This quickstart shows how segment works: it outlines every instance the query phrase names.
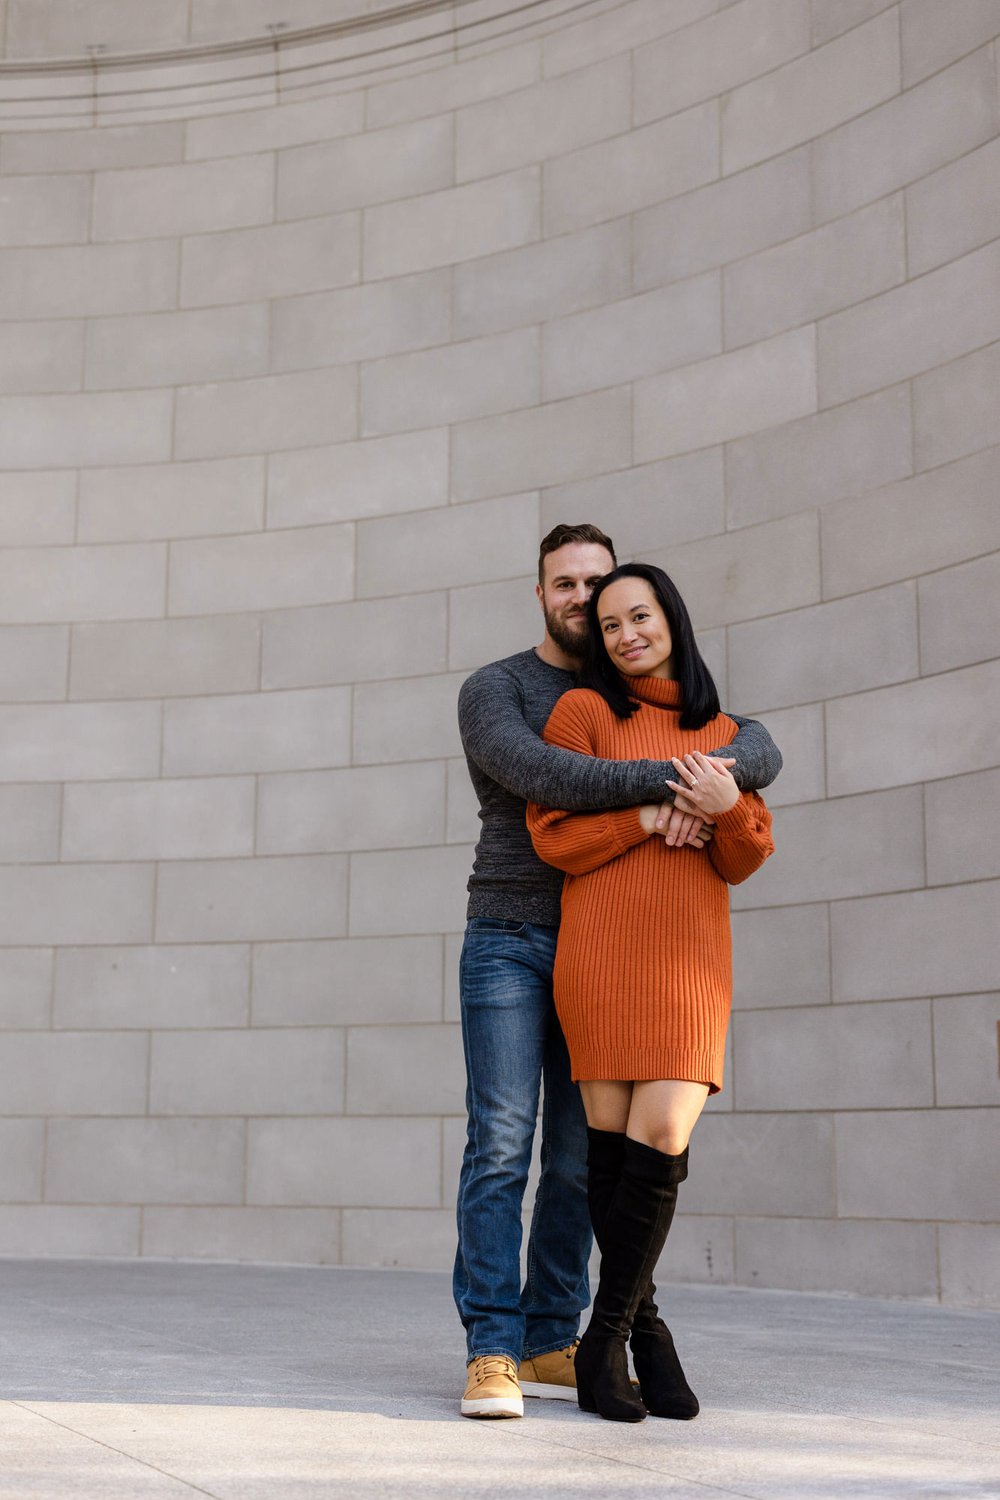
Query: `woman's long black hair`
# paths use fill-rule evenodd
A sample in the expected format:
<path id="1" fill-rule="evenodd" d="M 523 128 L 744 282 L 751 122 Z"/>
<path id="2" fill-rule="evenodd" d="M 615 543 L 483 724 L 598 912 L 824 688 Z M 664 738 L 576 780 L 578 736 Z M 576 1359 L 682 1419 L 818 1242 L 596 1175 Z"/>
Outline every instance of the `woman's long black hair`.
<path id="1" fill-rule="evenodd" d="M 665 614 L 672 638 L 672 667 L 680 686 L 682 708 L 679 723 L 680 728 L 699 729 L 720 712 L 719 696 L 714 680 L 697 647 L 689 614 L 676 585 L 664 571 L 655 565 L 633 562 L 620 565 L 600 579 L 591 596 L 587 608 L 588 638 L 586 655 L 578 680 L 580 685 L 597 691 L 619 718 L 629 718 L 640 705 L 629 693 L 627 677 L 619 671 L 606 649 L 599 619 L 599 602 L 604 589 L 621 578 L 636 577 L 648 583 Z"/>

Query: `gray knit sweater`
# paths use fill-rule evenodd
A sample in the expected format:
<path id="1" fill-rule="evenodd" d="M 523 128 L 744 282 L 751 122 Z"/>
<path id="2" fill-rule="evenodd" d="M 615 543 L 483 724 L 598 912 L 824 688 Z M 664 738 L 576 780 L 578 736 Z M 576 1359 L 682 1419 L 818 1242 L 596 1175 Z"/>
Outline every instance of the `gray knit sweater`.
<path id="1" fill-rule="evenodd" d="M 572 673 L 545 664 L 532 649 L 480 668 L 463 683 L 458 702 L 459 725 L 471 778 L 480 803 L 481 832 L 469 885 L 468 916 L 558 925 L 563 874 L 537 857 L 525 825 L 525 807 L 528 800 L 569 811 L 639 805 L 671 797 L 664 781 L 675 778 L 675 769 L 669 762 L 601 760 L 544 744 L 540 736 L 558 698 L 576 684 Z M 733 774 L 742 789 L 758 789 L 771 784 L 782 766 L 782 757 L 767 731 L 757 722 L 730 715 L 741 727 L 726 753 L 736 756 Z"/>

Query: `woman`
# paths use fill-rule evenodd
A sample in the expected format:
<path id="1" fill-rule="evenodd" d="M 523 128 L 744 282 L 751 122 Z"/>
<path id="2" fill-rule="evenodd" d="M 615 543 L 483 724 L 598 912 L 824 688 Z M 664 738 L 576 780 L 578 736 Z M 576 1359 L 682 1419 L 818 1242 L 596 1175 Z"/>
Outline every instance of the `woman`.
<path id="1" fill-rule="evenodd" d="M 720 711 L 716 687 L 695 643 L 688 612 L 673 582 L 659 567 L 626 563 L 600 580 L 588 605 L 589 644 L 580 687 L 565 694 L 554 708 L 543 737 L 550 743 L 604 758 L 672 758 L 679 775 L 669 785 L 715 826 L 707 848 L 669 847 L 655 831 L 656 806 L 576 814 L 528 805 L 528 826 L 538 855 L 566 872 L 554 982 L 555 1001 L 588 1119 L 588 1191 L 594 1232 L 603 1256 L 590 1324 L 575 1354 L 579 1406 L 612 1420 L 637 1421 L 649 1413 L 683 1419 L 697 1415 L 698 1403 L 685 1378 L 669 1331 L 657 1315 L 651 1278 L 673 1216 L 678 1184 L 687 1176 L 688 1140 L 709 1093 L 720 1090 L 731 987 L 731 955 L 727 884 L 745 880 L 773 850 L 768 812 L 757 793 L 741 794 L 726 762 L 706 753 L 733 740 L 738 726 Z M 630 1340 L 642 1401 L 629 1381 L 626 1340 Z"/>

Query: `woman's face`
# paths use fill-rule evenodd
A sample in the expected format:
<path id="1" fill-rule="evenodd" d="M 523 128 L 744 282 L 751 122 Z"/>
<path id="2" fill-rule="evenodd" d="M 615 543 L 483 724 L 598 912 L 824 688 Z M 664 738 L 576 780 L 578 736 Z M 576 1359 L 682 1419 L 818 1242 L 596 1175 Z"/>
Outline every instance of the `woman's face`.
<path id="1" fill-rule="evenodd" d="M 615 666 L 626 675 L 672 678 L 672 639 L 668 621 L 649 584 L 642 578 L 626 576 L 607 586 L 601 594 L 598 604 L 598 622 L 606 650 Z"/>

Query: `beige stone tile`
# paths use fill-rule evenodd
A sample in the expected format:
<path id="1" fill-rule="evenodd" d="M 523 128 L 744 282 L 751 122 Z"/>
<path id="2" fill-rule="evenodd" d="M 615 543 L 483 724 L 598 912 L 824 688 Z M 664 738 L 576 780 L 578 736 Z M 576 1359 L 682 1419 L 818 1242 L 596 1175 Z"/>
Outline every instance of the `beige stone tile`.
<path id="1" fill-rule="evenodd" d="M 729 638 L 731 680 L 741 700 L 761 707 L 788 706 L 842 695 L 917 677 L 920 671 L 917 635 L 917 588 L 911 581 L 781 615 L 730 626 Z"/>
<path id="2" fill-rule="evenodd" d="M 573 234 L 567 234 L 516 249 L 462 263 L 454 268 L 454 338 L 466 338 L 540 322 L 619 300 L 631 291 L 629 223 L 620 219 Z"/>
<path id="3" fill-rule="evenodd" d="M 360 277 L 359 256 L 360 214 L 348 213 L 288 223 L 189 237 L 183 241 L 180 305 L 187 307 L 247 302 L 319 291 L 356 282 Z"/>
<path id="4" fill-rule="evenodd" d="M 985 448 L 995 440 L 997 433 L 995 393 L 1000 376 L 1000 346 L 999 342 L 926 373 L 912 382 L 913 398 L 915 458 L 919 469 L 933 468 Z"/>
<path id="5" fill-rule="evenodd" d="M 0 1037 L 0 1110 L 9 1115 L 133 1115 L 145 1110 L 146 1095 L 147 1038 L 139 1033 L 114 1033 L 62 1032 L 58 1033 L 9 1033 Z"/>
<path id="6" fill-rule="evenodd" d="M 988 1160 L 995 1137 L 996 1111 L 985 1109 L 936 1110 L 856 1112 L 837 1117 L 838 1214 L 849 1218 L 970 1220 L 989 1218 L 996 1206 L 987 1175 L 953 1171 L 953 1163 Z"/>
<path id="7" fill-rule="evenodd" d="M 830 999 L 829 921 L 827 904 L 799 905 L 732 913 L 732 928 L 734 981 L 733 1004 L 734 1010 L 825 1005 Z"/>
<path id="8" fill-rule="evenodd" d="M 440 269 L 379 282 L 275 300 L 271 303 L 273 369 L 280 371 L 354 362 L 447 343 L 450 336 L 450 270 Z"/>
<path id="9" fill-rule="evenodd" d="M 449 1269 L 454 1261 L 456 1234 L 454 1213 L 450 1207 L 443 1209 L 348 1209 L 344 1211 L 343 1232 L 343 1261 L 344 1265 L 398 1267 L 440 1270 Z"/>
<path id="10" fill-rule="evenodd" d="M 742 0 L 636 51 L 634 65 L 634 113 L 637 124 L 671 114 L 757 78 L 810 50 L 810 16 L 808 0 Z"/>
<path id="11" fill-rule="evenodd" d="M 725 268 L 723 279 L 726 347 L 747 344 L 851 306 L 900 284 L 906 279 L 906 251 L 902 195 L 898 195 Z"/>
<path id="12" fill-rule="evenodd" d="M 281 530 L 235 537 L 181 541 L 172 544 L 168 611 L 175 615 L 192 615 L 325 604 L 351 596 L 354 570 L 354 526 L 347 524 Z"/>
<path id="13" fill-rule="evenodd" d="M 997 1268 L 1000 1263 L 1000 1234 L 995 1224 L 941 1224 L 938 1229 L 941 1270 L 942 1300 L 950 1304 L 995 1306 L 999 1282 Z"/>
<path id="14" fill-rule="evenodd" d="M 995 763 L 995 712 L 990 694 L 1000 689 L 1000 663 L 993 662 L 833 701 L 827 705 L 828 768 L 830 793 L 838 795 L 906 782 L 935 779 L 987 768 Z M 907 746 L 904 766 L 893 752 L 900 744 Z M 956 725 L 962 725 L 962 732 L 956 736 Z"/>
<path id="15" fill-rule="evenodd" d="M 473 844 L 477 842 L 481 829 L 479 818 L 479 802 L 469 777 L 467 763 L 464 757 L 450 759 L 447 763 L 446 841 L 452 843 Z"/>
<path id="16" fill-rule="evenodd" d="M 8 1204 L 0 1206 L 0 1232 L 8 1254 L 33 1258 L 45 1255 L 76 1257 L 134 1256 L 138 1253 L 140 1238 L 140 1209 L 136 1207 L 111 1208 L 46 1204 Z"/>
<path id="17" fill-rule="evenodd" d="M 341 687 L 296 691 L 224 696 L 216 699 L 173 700 L 165 706 L 162 774 L 169 776 L 208 775 L 328 767 L 347 763 L 350 758 L 350 689 Z"/>
<path id="18" fill-rule="evenodd" d="M 733 1221 L 731 1217 L 679 1214 L 674 1218 L 667 1247 L 659 1264 L 658 1274 L 663 1280 L 680 1281 L 687 1284 L 732 1285 L 734 1271 L 733 1248 Z"/>
<path id="19" fill-rule="evenodd" d="M 399 77 L 374 84 L 366 92 L 366 117 L 369 127 L 377 127 L 457 109 L 528 85 L 540 76 L 541 50 L 538 42 L 533 40 L 476 56 L 448 58 L 448 65 L 420 68 L 408 77 Z"/>
<path id="20" fill-rule="evenodd" d="M 934 1225 L 870 1221 L 790 1219 L 775 1220 L 748 1218 L 736 1220 L 737 1284 L 759 1286 L 763 1280 L 798 1292 L 845 1292 L 868 1297 L 907 1297 L 937 1300 L 937 1261 Z"/>
<path id="21" fill-rule="evenodd" d="M 427 120 L 355 134 L 280 151 L 277 160 L 277 219 L 294 220 L 326 213 L 334 213 L 398 199 L 415 197 L 453 185 L 453 125 L 450 115 L 444 114 Z"/>
<path id="22" fill-rule="evenodd" d="M 835 903 L 831 909 L 834 1000 L 839 1001 L 889 999 L 910 996 L 961 994 L 995 988 L 997 968 L 995 935 L 1000 925 L 1000 882 L 985 882 L 962 887 L 951 887 Z M 885 954 L 892 954 L 892 965 L 886 965 Z"/>
<path id="23" fill-rule="evenodd" d="M 526 649 L 540 638 L 542 627 L 541 616 L 534 592 L 534 578 L 523 577 L 513 580 L 449 590 L 448 625 L 448 665 L 451 670 L 472 670 L 487 662 Z"/>
<path id="24" fill-rule="evenodd" d="M 40 1120 L 20 1119 L 0 1120 L 0 1182 L 5 1199 L 33 1201 L 39 1199 L 42 1194 L 45 1123 Z"/>
<path id="25" fill-rule="evenodd" d="M 162 1116 L 183 1115 L 301 1115 L 340 1113 L 344 1097 L 344 1033 L 338 1029 L 284 1027 L 253 1030 L 201 1030 L 195 1033 L 173 1031 L 153 1035 L 150 1059 L 149 1112 Z"/>
<path id="26" fill-rule="evenodd" d="M 65 704 L 11 705 L 0 708 L 0 778 L 7 781 L 43 782 L 85 779 L 112 779 L 155 775 L 159 765 L 160 713 L 159 704 L 100 704 Z"/>
<path id="27" fill-rule="evenodd" d="M 240 1202 L 243 1190 L 244 1123 L 236 1120 L 164 1120 L 138 1118 L 115 1120 L 53 1120 L 49 1123 L 46 1160 L 46 1180 L 49 1197 L 61 1203 L 155 1203 L 220 1204 Z"/>
<path id="28" fill-rule="evenodd" d="M 336 367 L 331 369 L 185 387 L 177 392 L 175 449 L 179 458 L 203 458 L 310 446 L 348 440 L 357 436 L 357 387 L 354 367 Z"/>
<path id="29" fill-rule="evenodd" d="M 249 615 L 200 620 L 155 621 L 102 625 L 82 625 L 74 627 L 69 697 L 76 699 L 154 698 L 206 693 L 227 693 L 257 689 L 259 672 L 260 628 L 258 621 Z"/>
<path id="30" fill-rule="evenodd" d="M 175 861 L 160 867 L 156 907 L 156 939 L 160 942 L 233 942 L 332 937 L 344 935 L 347 909 L 347 859 L 343 856 L 324 855 L 259 859 L 218 859 L 206 861 Z"/>
<path id="31" fill-rule="evenodd" d="M 738 1074 L 734 1089 L 737 1110 L 900 1109 L 929 1107 L 935 1103 L 930 1003 L 919 999 L 874 1004 L 757 1010 L 739 1015 L 733 1023 Z"/>
<path id="32" fill-rule="evenodd" d="M 943 885 L 1000 876 L 1000 770 L 991 770 L 947 779 L 929 784 L 924 789 L 927 832 L 928 884 Z"/>
<path id="33" fill-rule="evenodd" d="M 762 718 L 784 758 L 784 765 L 775 782 L 763 792 L 770 809 L 797 803 L 820 801 L 826 794 L 825 765 L 825 734 L 823 704 L 815 703 L 780 711 L 768 711 Z M 739 712 L 743 706 L 736 698 L 734 712 Z"/>
<path id="34" fill-rule="evenodd" d="M 361 683 L 355 688 L 353 758 L 356 763 L 396 763 L 403 748 L 410 758 L 432 759 L 461 753 L 457 721 L 457 695 L 466 672 L 393 681 Z"/>
<path id="35" fill-rule="evenodd" d="M 232 778 L 214 777 L 198 780 L 78 784 L 65 788 L 62 830 L 62 858 L 67 862 L 85 860 L 145 860 L 233 857 L 254 853 L 255 782 L 252 777 Z"/>
<path id="36" fill-rule="evenodd" d="M 540 229 L 539 168 L 532 167 L 408 200 L 376 206 L 365 213 L 363 261 L 365 279 L 379 279 L 424 270 L 506 250 L 538 238 Z"/>
<path id="37" fill-rule="evenodd" d="M 152 167 L 180 161 L 184 153 L 184 125 L 177 122 L 151 125 L 135 124 L 116 127 L 78 128 L 56 131 L 25 130 L 6 133 L 0 146 L 0 164 L 4 173 L 41 172 L 86 172 L 143 166 Z"/>
<path id="38" fill-rule="evenodd" d="M 268 524 L 275 527 L 305 525 L 444 506 L 448 501 L 448 433 L 445 427 L 416 432 L 399 432 L 384 437 L 271 455 L 268 462 Z"/>
<path id="39" fill-rule="evenodd" d="M 726 449 L 727 518 L 729 526 L 745 526 L 859 494 L 911 474 L 913 466 L 910 392 L 903 385 L 731 442 Z"/>
<path id="40" fill-rule="evenodd" d="M 440 1205 L 440 1126 L 436 1120 L 395 1117 L 366 1119 L 260 1120 L 250 1122 L 246 1195 L 250 1204 L 323 1205 L 435 1208 Z"/>
<path id="41" fill-rule="evenodd" d="M 916 275 L 957 257 L 997 237 L 1000 231 L 1000 141 L 992 140 L 910 186 L 906 191 L 907 250 L 910 273 Z"/>
<path id="42" fill-rule="evenodd" d="M 533 493 L 501 499 L 439 508 L 408 515 L 364 521 L 358 524 L 357 593 L 363 597 L 398 594 L 419 585 L 426 590 L 453 585 L 484 582 L 522 573 L 526 562 L 534 561 L 533 542 L 538 526 L 538 498 Z M 531 538 L 531 551 L 526 550 L 526 538 Z"/>
<path id="43" fill-rule="evenodd" d="M 438 1021 L 441 1015 L 442 945 L 439 937 L 411 936 L 255 944 L 253 952 L 253 1020 L 255 1025 L 356 1026 Z"/>
<path id="44" fill-rule="evenodd" d="M 933 1000 L 935 1103 L 940 1107 L 954 1106 L 995 1105 L 997 1098 L 997 1046 L 1000 1021 L 1000 995 L 990 994 L 951 997 Z"/>
<path id="45" fill-rule="evenodd" d="M 426 675 L 445 670 L 446 664 L 447 598 L 443 591 L 273 613 L 264 619 L 262 684 L 267 689 Z"/>
<path id="46" fill-rule="evenodd" d="M 900 8 L 904 86 L 908 87 L 983 43 L 993 40 L 1000 32 L 1000 7 L 995 0 L 961 0 L 960 4 L 944 10 L 932 0 L 907 0 Z"/>
<path id="47" fill-rule="evenodd" d="M 434 428 L 451 423 L 536 405 L 540 398 L 539 332 L 534 329 L 524 329 L 456 343 L 433 350 L 402 354 L 364 365 L 361 371 L 361 435 L 393 433 L 418 428 Z"/>
<path id="48" fill-rule="evenodd" d="M 52 988 L 53 954 L 51 949 L 11 947 L 0 952 L 0 1028 L 17 1030 L 46 1029 L 50 1023 Z"/>
<path id="49" fill-rule="evenodd" d="M 822 512 L 823 590 L 826 597 L 855 592 L 962 562 L 1000 546 L 1000 513 L 995 503 L 1000 448 L 993 448 L 855 498 L 844 499 Z"/>
<path id="50" fill-rule="evenodd" d="M 72 544 L 75 540 L 76 477 L 70 470 L 10 473 L 0 476 L 0 545 L 7 547 Z"/>
<path id="51" fill-rule="evenodd" d="M 892 6 L 895 0 L 811 0 L 813 16 L 813 45 L 817 46 L 868 20 Z"/>
<path id="52" fill-rule="evenodd" d="M 127 943 L 148 941 L 152 935 L 153 866 L 100 864 L 91 866 L 27 865 L 0 867 L 0 943 L 36 946 L 87 943 Z"/>
<path id="53" fill-rule="evenodd" d="M 20 626 L 0 626 L 0 701 L 23 702 L 59 701 L 65 697 L 68 671 L 69 627 L 56 625 Z"/>
<path id="54" fill-rule="evenodd" d="M 834 1213 L 835 1177 L 833 1121 L 829 1114 L 788 1112 L 771 1114 L 739 1114 L 713 1113 L 700 1120 L 692 1150 L 692 1171 L 678 1198 L 686 1213 L 827 1217 Z"/>
<path id="55" fill-rule="evenodd" d="M 55 862 L 59 857 L 59 828 L 61 813 L 60 787 L 54 785 L 0 785 L 0 863 Z"/>
<path id="56" fill-rule="evenodd" d="M 264 1262 L 321 1265 L 339 1264 L 340 1213 L 338 1209 L 154 1206 L 143 1210 L 143 1255 L 153 1258 Z"/>
<path id="57" fill-rule="evenodd" d="M 444 835 L 445 799 L 445 770 L 439 762 L 416 762 L 381 766 L 270 775 L 259 778 L 257 850 L 261 854 L 312 853 L 419 846 L 438 842 Z"/>
<path id="58" fill-rule="evenodd" d="M 986 660 L 996 655 L 1000 615 L 1000 557 L 996 554 L 957 567 L 928 575 L 919 580 L 921 661 L 923 672 L 932 673 Z"/>
<path id="59" fill-rule="evenodd" d="M 352 93 L 339 93 L 299 101 L 283 100 L 279 108 L 270 103 L 262 108 L 191 118 L 184 125 L 185 154 L 188 160 L 234 156 L 276 150 L 355 133 L 364 127 L 364 93 L 360 90 Z"/>
<path id="60" fill-rule="evenodd" d="M 738 909 L 873 895 L 888 891 L 912 889 L 924 885 L 924 845 L 921 788 L 905 787 L 862 796 L 783 808 L 774 815 L 775 855 L 747 882 L 732 891 L 734 908 Z"/>
<path id="61" fill-rule="evenodd" d="M 544 398 L 551 400 L 595 390 L 697 361 L 722 352 L 720 284 L 716 273 L 711 273 L 599 308 L 578 313 L 545 324 L 543 348 Z"/>
<path id="62" fill-rule="evenodd" d="M 97 35 L 112 52 L 125 52 L 139 48 L 155 49 L 183 45 L 187 40 L 187 0 L 167 0 L 152 13 L 137 10 L 130 0 L 95 0 L 83 10 L 70 0 L 10 0 L 7 14 L 6 45 L 8 56 L 29 58 L 83 56 Z"/>
<path id="63" fill-rule="evenodd" d="M 670 32 L 676 31 L 716 9 L 719 0 L 632 0 L 627 4 L 614 6 L 597 15 L 585 17 L 575 25 L 561 25 L 545 37 L 543 45 L 544 74 L 548 77 L 583 67 L 611 54 L 641 47 Z"/>
<path id="64" fill-rule="evenodd" d="M 170 457 L 172 410 L 171 392 L 135 392 L 83 393 L 0 397 L 0 463 L 9 468 L 83 467 L 108 464 L 154 462 Z"/>
<path id="65" fill-rule="evenodd" d="M 719 444 L 814 412 L 817 407 L 816 343 L 813 327 L 802 327 L 758 344 L 689 365 L 685 368 L 637 381 L 634 388 L 635 418 L 635 458 L 641 462 Z"/>
<path id="66" fill-rule="evenodd" d="M 650 549 L 676 546 L 693 539 L 724 531 L 723 465 L 721 448 L 715 448 L 548 488 L 542 494 L 541 531 L 545 534 L 558 523 L 581 517 L 599 526 L 613 539 L 620 560 L 644 557 Z"/>
<path id="67" fill-rule="evenodd" d="M 469 846 L 455 845 L 449 847 L 354 854 L 351 859 L 350 936 L 399 935 L 461 931 L 465 924 L 466 890 L 472 852 Z"/>
<path id="68" fill-rule="evenodd" d="M 507 495 L 578 479 L 626 467 L 632 461 L 631 424 L 631 400 L 628 390 L 619 389 L 553 402 L 532 410 L 486 418 L 459 425 L 452 433 L 452 486 L 455 499 L 472 500 L 495 495 Z"/>
<path id="69" fill-rule="evenodd" d="M 817 216 L 822 220 L 835 218 L 935 171 L 989 138 L 995 132 L 993 89 L 988 56 L 985 51 L 971 57 L 821 138 L 814 145 L 813 163 Z M 883 24 L 896 26 L 893 14 L 885 15 Z"/>
<path id="70" fill-rule="evenodd" d="M 264 460 L 258 457 L 237 458 L 86 470 L 80 474 L 79 535 L 80 542 L 138 541 L 256 531 L 264 524 Z"/>
<path id="71" fill-rule="evenodd" d="M 632 78 L 628 54 L 603 59 L 593 65 L 458 109 L 455 118 L 455 147 L 456 177 L 459 182 L 493 175 L 536 163 L 541 155 L 550 160 L 597 141 L 627 132 L 632 124 Z"/>
<path id="72" fill-rule="evenodd" d="M 238 379 L 265 373 L 268 365 L 269 331 L 267 306 L 247 306 L 96 320 L 89 323 L 85 379 L 88 389 L 120 389 L 136 386 L 152 387 L 207 381 Z"/>
<path id="73" fill-rule="evenodd" d="M 166 568 L 166 548 L 158 544 L 112 547 L 60 547 L 8 549 L 0 561 L 0 619 L 10 623 L 124 618 L 131 619 L 162 615 Z"/>
<path id="74" fill-rule="evenodd" d="M 25 392 L 37 395 L 76 391 L 81 388 L 82 380 L 84 324 L 80 321 L 36 322 L 27 323 L 5 322 L 3 343 L 0 347 L 0 394 L 19 394 Z"/>
<path id="75" fill-rule="evenodd" d="M 731 262 L 806 232 L 812 225 L 809 147 L 802 147 L 639 212 L 633 218 L 635 286 L 640 289 L 663 284 Z"/>
<path id="76" fill-rule="evenodd" d="M 543 174 L 544 228 L 546 237 L 580 229 L 627 214 L 699 187 L 719 177 L 718 108 L 714 101 L 544 163 Z"/>
<path id="77" fill-rule="evenodd" d="M 453 1022 L 439 1025 L 356 1027 L 348 1031 L 346 1110 L 354 1115 L 385 1115 L 403 1112 L 409 1115 L 465 1115 L 465 1070 L 460 1029 Z"/>
<path id="78" fill-rule="evenodd" d="M 176 305 L 178 246 L 173 240 L 121 244 L 9 249 L 0 251 L 0 316 L 7 318 L 73 318 L 164 310 Z"/>
<path id="79" fill-rule="evenodd" d="M 271 157 L 264 154 L 221 162 L 202 162 L 102 172 L 95 174 L 92 237 L 97 241 L 155 238 L 227 230 L 263 224 L 271 220 L 274 210 L 274 166 Z"/>
<path id="80" fill-rule="evenodd" d="M 726 96 L 723 123 L 722 148 L 723 171 L 728 174 L 818 136 L 892 97 L 899 89 L 899 39 L 895 14 L 886 13 L 812 52 L 738 88 Z"/>
<path id="81" fill-rule="evenodd" d="M 243 944 L 216 944 L 183 946 L 63 947 L 56 953 L 52 1025 L 58 1028 L 94 1030 L 196 1029 L 206 1027 L 246 1025 L 249 1012 L 250 949 Z"/>
<path id="82" fill-rule="evenodd" d="M 804 514 L 654 552 L 645 559 L 665 566 L 683 593 L 697 630 L 746 620 L 764 612 L 792 610 L 818 601 L 819 591 L 818 523 L 814 514 Z"/>

